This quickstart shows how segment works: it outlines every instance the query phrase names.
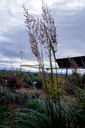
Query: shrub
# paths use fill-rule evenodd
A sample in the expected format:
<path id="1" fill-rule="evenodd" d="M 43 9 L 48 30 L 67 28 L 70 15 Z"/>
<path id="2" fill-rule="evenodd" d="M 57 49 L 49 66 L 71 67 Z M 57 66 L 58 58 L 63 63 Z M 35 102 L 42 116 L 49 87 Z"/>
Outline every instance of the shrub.
<path id="1" fill-rule="evenodd" d="M 7 78 L 7 86 L 11 87 L 9 88 L 14 88 L 16 84 L 17 80 L 16 76 L 12 75 L 9 75 Z"/>
<path id="2" fill-rule="evenodd" d="M 33 86 L 33 84 L 35 84 L 36 88 L 39 89 L 43 86 L 42 81 L 43 80 L 39 77 L 34 77 L 36 76 L 32 77 L 30 80 L 29 77 L 26 81 L 27 86 L 28 85 Z M 33 82 L 37 82 L 35 83 Z"/>
<path id="3" fill-rule="evenodd" d="M 55 95 L 53 97 L 57 99 L 58 95 L 63 96 L 67 93 L 61 88 L 57 87 L 58 85 L 55 84 L 53 88 L 52 88 L 50 83 L 47 82 L 45 86 L 43 86 L 43 89 L 47 92 L 45 93 L 52 95 L 50 96 Z"/>
<path id="4" fill-rule="evenodd" d="M 83 75 L 84 76 L 81 76 L 82 85 L 85 89 L 85 75 Z"/>
<path id="5" fill-rule="evenodd" d="M 15 87 L 18 88 L 25 87 L 26 84 L 25 83 L 23 78 L 17 78 L 16 84 Z"/>
<path id="6" fill-rule="evenodd" d="M 5 78 L 1 76 L 0 77 L 0 84 L 1 86 L 5 85 Z"/>
<path id="7" fill-rule="evenodd" d="M 7 86 L 11 88 L 11 89 L 16 88 L 20 88 L 25 86 L 25 82 L 23 78 L 18 78 L 18 77 L 13 75 L 9 75 L 7 78 Z"/>

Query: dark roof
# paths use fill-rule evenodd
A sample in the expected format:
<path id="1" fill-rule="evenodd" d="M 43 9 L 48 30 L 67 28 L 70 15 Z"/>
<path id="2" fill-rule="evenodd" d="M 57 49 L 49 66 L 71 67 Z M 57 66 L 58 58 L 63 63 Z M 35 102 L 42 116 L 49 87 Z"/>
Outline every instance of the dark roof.
<path id="1" fill-rule="evenodd" d="M 70 59 L 74 60 L 77 64 L 79 68 L 82 67 L 80 68 L 85 68 L 85 56 L 81 56 L 77 57 L 73 57 L 65 58 L 56 59 L 57 65 L 58 63 L 59 68 L 70 68 L 70 66 L 69 59 Z"/>

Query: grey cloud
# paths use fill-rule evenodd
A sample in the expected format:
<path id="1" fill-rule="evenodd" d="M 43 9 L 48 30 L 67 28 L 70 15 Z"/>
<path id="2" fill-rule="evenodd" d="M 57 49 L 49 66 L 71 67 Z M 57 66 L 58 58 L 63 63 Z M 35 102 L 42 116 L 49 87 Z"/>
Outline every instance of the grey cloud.
<path id="1" fill-rule="evenodd" d="M 74 10 L 76 11 L 69 10 L 69 13 L 75 12 L 75 16 L 73 15 L 69 16 L 65 15 L 65 16 L 60 15 L 56 15 L 59 10 L 55 9 L 57 8 L 59 7 L 63 8 L 63 6 L 64 6 L 68 3 L 67 0 L 63 1 L 65 2 L 59 3 L 55 3 L 54 2 L 56 8 L 53 7 L 51 13 L 55 20 L 55 24 L 57 25 L 58 43 L 58 50 L 56 56 L 56 58 L 71 56 L 74 56 L 85 55 L 85 35 L 84 37 L 85 29 L 85 8 L 83 8 L 80 10 Z M 35 61 L 36 59 L 32 52 L 31 51 L 28 35 L 26 31 L 26 28 L 24 23 L 19 25 L 15 26 L 17 27 L 11 26 L 10 29 L 7 29 L 8 31 L 3 32 L 2 36 L 5 38 L 2 40 L 0 40 L 0 56 L 2 56 L 1 60 L 0 65 L 2 62 L 5 66 L 5 64 L 9 64 L 10 66 L 10 58 L 11 59 L 13 63 L 16 63 L 18 61 L 19 64 L 20 60 L 20 56 L 21 58 L 20 49 L 21 51 L 25 51 L 23 54 L 23 59 L 25 62 L 26 64 L 26 61 Z M 66 10 L 62 10 L 62 14 L 65 13 L 67 14 L 67 12 Z M 2 58 L 9 58 L 8 60 L 3 60 Z M 38 15 L 34 15 L 34 17 L 39 17 Z M 10 15 L 11 17 L 11 14 L 12 13 L 8 12 Z M 23 21 L 21 22 L 24 22 L 24 18 L 23 16 Z M 46 60 L 46 57 L 45 58 Z"/>

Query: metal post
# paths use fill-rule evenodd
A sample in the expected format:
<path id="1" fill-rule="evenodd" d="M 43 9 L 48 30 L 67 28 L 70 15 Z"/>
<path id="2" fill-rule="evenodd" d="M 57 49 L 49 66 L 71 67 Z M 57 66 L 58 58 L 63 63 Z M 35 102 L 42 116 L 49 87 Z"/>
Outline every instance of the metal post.
<path id="1" fill-rule="evenodd" d="M 22 54 L 26 51 L 20 51 L 21 57 L 20 68 L 20 73 L 22 69 Z"/>

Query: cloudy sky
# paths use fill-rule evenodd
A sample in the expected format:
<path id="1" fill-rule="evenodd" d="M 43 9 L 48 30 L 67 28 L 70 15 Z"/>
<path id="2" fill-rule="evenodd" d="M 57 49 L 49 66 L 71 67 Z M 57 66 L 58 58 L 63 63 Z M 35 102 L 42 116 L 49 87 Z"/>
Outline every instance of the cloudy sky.
<path id="1" fill-rule="evenodd" d="M 41 0 L 0 0 L 0 68 L 4 68 L 19 67 L 20 65 L 21 52 L 23 52 L 22 54 L 23 60 L 22 64 L 31 64 L 35 63 L 36 60 L 30 49 L 30 44 L 28 39 L 28 35 L 26 31 L 26 28 L 24 22 L 23 9 L 22 5 L 24 5 L 29 10 L 30 14 L 31 14 L 37 18 L 38 17 L 40 17 L 41 13 Z M 85 54 L 85 0 L 45 0 L 45 3 L 47 3 L 51 10 L 51 13 L 55 20 L 55 23 L 57 27 L 56 32 L 57 30 L 58 40 L 58 50 L 56 56 L 56 58 L 70 57 L 77 56 L 84 56 Z"/>

